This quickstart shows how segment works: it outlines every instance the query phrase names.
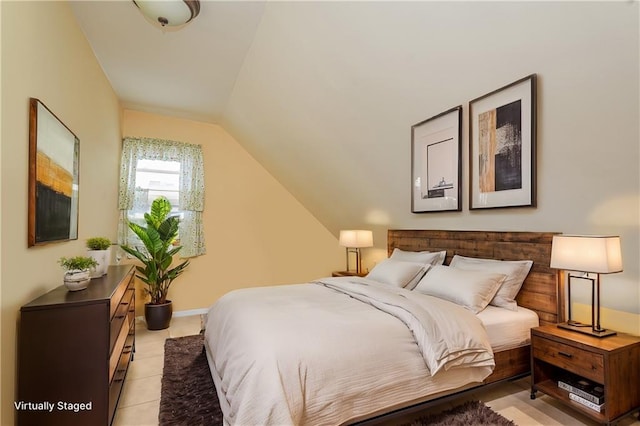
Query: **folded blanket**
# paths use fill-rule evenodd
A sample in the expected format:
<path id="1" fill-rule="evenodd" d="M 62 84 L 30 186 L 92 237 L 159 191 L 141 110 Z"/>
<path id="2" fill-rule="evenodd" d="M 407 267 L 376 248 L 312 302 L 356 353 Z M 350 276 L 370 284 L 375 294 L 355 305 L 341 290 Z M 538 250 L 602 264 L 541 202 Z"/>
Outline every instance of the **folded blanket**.
<path id="1" fill-rule="evenodd" d="M 443 368 L 447 370 L 455 367 L 475 365 L 495 366 L 492 350 L 482 322 L 470 311 L 447 301 L 400 288 L 376 284 L 365 280 L 360 281 L 329 278 L 314 282 L 348 295 L 372 306 L 401 320 L 413 334 L 432 376 Z"/>

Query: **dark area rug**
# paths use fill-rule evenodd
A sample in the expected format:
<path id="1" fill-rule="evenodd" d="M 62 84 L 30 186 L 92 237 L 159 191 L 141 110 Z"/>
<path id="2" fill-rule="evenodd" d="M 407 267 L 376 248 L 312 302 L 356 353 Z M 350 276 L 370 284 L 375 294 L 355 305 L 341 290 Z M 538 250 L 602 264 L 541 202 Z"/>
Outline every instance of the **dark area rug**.
<path id="1" fill-rule="evenodd" d="M 203 335 L 198 335 L 166 339 L 165 344 L 165 349 L 163 375 L 161 385 L 161 395 L 159 415 L 159 424 L 167 426 L 180 425 L 190 426 L 203 425 L 219 426 L 223 424 L 223 419 L 214 385 L 203 349 Z"/>
<path id="2" fill-rule="evenodd" d="M 431 415 L 421 416 L 402 426 L 421 426 L 425 425 L 434 426 L 455 426 L 478 425 L 515 426 L 515 423 L 505 418 L 488 407 L 479 401 L 469 401 L 461 405 L 439 413 Z"/>
<path id="3" fill-rule="evenodd" d="M 224 422 L 215 389 L 203 349 L 203 335 L 166 339 L 159 417 L 159 424 L 163 426 L 183 425 L 194 426 L 198 425 L 219 426 Z M 418 412 L 413 419 L 402 426 L 460 426 L 481 425 L 514 426 L 516 425 L 478 401 L 469 401 L 455 408 L 434 414 L 422 415 Z"/>

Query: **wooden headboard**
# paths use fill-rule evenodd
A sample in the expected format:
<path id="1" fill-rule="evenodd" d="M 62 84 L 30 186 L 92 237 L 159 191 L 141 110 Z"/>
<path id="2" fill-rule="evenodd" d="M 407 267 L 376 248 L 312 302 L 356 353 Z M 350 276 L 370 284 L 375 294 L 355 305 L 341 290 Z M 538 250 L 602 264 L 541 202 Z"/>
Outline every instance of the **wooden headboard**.
<path id="1" fill-rule="evenodd" d="M 516 299 L 519 305 L 537 312 L 541 324 L 554 324 L 564 321 L 564 292 L 563 275 L 557 270 L 549 267 L 550 261 L 552 237 L 559 233 L 547 232 L 519 232 L 473 231 L 423 230 L 389 230 L 387 242 L 389 256 L 395 247 L 407 251 L 447 251 L 445 264 L 449 264 L 454 255 L 502 260 L 533 260 L 533 265 Z"/>

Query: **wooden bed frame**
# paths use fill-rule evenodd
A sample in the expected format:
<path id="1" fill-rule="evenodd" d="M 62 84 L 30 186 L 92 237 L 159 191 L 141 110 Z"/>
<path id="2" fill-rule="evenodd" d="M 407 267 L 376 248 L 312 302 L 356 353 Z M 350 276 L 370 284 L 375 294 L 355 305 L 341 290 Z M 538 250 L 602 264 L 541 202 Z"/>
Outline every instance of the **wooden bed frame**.
<path id="1" fill-rule="evenodd" d="M 448 251 L 445 264 L 449 264 L 454 255 L 503 260 L 533 260 L 533 265 L 516 298 L 518 305 L 535 311 L 540 319 L 540 325 L 553 324 L 564 321 L 564 284 L 562 280 L 563 275 L 557 270 L 549 267 L 551 256 L 551 242 L 556 232 L 522 232 L 411 230 L 389 230 L 387 234 L 387 250 L 390 256 L 394 248 L 410 251 Z M 485 384 L 529 374 L 531 367 L 530 345 L 518 348 L 494 353 L 496 365 L 493 373 L 484 380 Z"/>
<path id="2" fill-rule="evenodd" d="M 388 255 L 396 248 L 408 251 L 447 251 L 445 264 L 449 264 L 454 255 L 502 260 L 533 260 L 533 265 L 516 299 L 518 304 L 534 311 L 538 314 L 541 325 L 558 323 L 564 321 L 563 275 L 557 270 L 549 267 L 550 261 L 552 237 L 558 233 L 546 232 L 458 231 L 436 230 L 389 230 L 387 241 Z M 530 345 L 510 350 L 501 351 L 494 354 L 496 365 L 494 372 L 482 383 L 487 384 L 507 379 L 519 377 L 530 373 Z"/>
<path id="3" fill-rule="evenodd" d="M 501 260 L 533 260 L 533 265 L 516 299 L 519 305 L 535 311 L 539 315 L 540 324 L 554 324 L 564 321 L 564 290 L 563 275 L 560 271 L 549 267 L 550 261 L 552 238 L 559 233 L 547 232 L 456 231 L 443 230 L 389 230 L 387 240 L 388 256 L 396 248 L 408 251 L 448 251 L 444 264 L 449 264 L 454 255 Z M 495 352 L 494 357 L 496 365 L 493 373 L 486 378 L 482 384 L 472 384 L 466 387 L 430 396 L 420 402 L 416 402 L 405 407 L 401 407 L 350 423 L 362 426 L 374 426 L 391 424 L 399 418 L 406 420 L 407 415 L 414 414 L 436 404 L 456 398 L 466 393 L 504 381 L 524 377 L 531 373 L 530 345 L 522 347 Z"/>
<path id="4" fill-rule="evenodd" d="M 533 260 L 533 265 L 516 298 L 518 305 L 533 310 L 538 314 L 541 325 L 558 323 L 564 321 L 564 291 L 563 274 L 558 270 L 550 268 L 552 237 L 560 233 L 548 232 L 457 231 L 445 230 L 388 230 L 387 247 L 389 257 L 395 247 L 407 251 L 448 251 L 444 264 L 449 264 L 454 255 L 501 260 Z M 398 418 L 406 423 L 407 415 L 413 415 L 431 406 L 457 398 L 469 392 L 504 381 L 525 377 L 531 373 L 530 345 L 513 349 L 494 352 L 495 370 L 480 384 L 475 384 L 429 396 L 404 407 L 400 407 L 349 423 L 361 426 L 377 426 L 397 423 Z"/>

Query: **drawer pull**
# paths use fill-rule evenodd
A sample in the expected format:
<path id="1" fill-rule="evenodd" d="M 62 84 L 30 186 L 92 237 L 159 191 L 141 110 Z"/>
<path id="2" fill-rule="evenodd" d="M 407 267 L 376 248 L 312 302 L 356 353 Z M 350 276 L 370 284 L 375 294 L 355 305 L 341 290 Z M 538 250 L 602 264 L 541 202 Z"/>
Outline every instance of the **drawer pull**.
<path id="1" fill-rule="evenodd" d="M 558 354 L 563 356 L 567 358 L 572 358 L 572 354 L 566 353 L 567 352 L 558 351 Z"/>
<path id="2" fill-rule="evenodd" d="M 128 302 L 122 302 L 119 304 L 123 305 L 127 305 L 130 303 Z"/>
<path id="3" fill-rule="evenodd" d="M 117 319 L 121 319 L 126 317 L 126 315 L 118 315 L 114 317 Z"/>

